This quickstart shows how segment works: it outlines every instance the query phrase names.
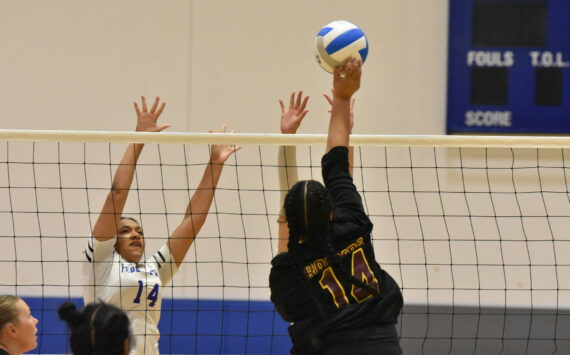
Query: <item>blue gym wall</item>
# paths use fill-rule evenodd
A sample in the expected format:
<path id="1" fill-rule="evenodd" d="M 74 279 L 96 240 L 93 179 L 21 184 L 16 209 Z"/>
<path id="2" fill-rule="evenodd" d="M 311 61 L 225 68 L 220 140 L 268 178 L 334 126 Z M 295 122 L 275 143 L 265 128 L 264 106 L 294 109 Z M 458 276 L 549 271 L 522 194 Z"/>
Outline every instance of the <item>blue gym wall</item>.
<path id="1" fill-rule="evenodd" d="M 161 320 L 159 326 L 161 334 L 160 345 L 160 353 L 190 354 L 288 354 L 291 344 L 287 331 L 287 325 L 274 310 L 273 306 L 270 302 L 258 301 L 234 301 L 163 299 Z M 66 326 L 57 316 L 57 309 L 67 298 L 24 298 L 31 308 L 33 314 L 38 320 L 38 348 L 30 353 L 55 354 L 70 353 L 69 341 Z M 82 299 L 71 299 L 76 305 L 83 305 Z"/>

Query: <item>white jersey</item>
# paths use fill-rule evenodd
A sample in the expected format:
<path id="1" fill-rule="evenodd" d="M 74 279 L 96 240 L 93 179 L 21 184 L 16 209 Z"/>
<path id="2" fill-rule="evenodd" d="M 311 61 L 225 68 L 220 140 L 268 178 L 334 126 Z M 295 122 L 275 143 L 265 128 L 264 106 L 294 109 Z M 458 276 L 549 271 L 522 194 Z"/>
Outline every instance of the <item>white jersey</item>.
<path id="1" fill-rule="evenodd" d="M 102 301 L 116 306 L 125 311 L 130 319 L 135 345 L 130 354 L 159 354 L 158 341 L 160 336 L 158 326 L 160 318 L 162 297 L 161 296 L 162 286 L 169 282 L 177 271 L 177 266 L 173 259 L 167 244 L 163 245 L 160 249 L 143 263 L 131 263 L 122 258 L 115 250 L 116 237 L 103 242 L 91 238 L 85 251 L 86 261 L 83 266 L 84 284 L 84 300 L 86 304 L 96 301 Z"/>

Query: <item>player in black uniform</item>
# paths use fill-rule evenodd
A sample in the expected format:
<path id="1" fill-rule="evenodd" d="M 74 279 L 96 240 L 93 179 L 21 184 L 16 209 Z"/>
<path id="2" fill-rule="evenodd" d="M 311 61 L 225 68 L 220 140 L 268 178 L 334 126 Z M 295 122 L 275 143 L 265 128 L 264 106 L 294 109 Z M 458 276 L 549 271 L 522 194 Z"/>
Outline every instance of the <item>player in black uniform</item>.
<path id="1" fill-rule="evenodd" d="M 360 86 L 361 62 L 351 58 L 344 67 L 335 69 L 333 84 L 333 103 L 327 143 L 327 152 L 322 159 L 322 170 L 325 187 L 317 181 L 300 181 L 291 188 L 285 200 L 285 212 L 289 228 L 288 251 L 279 254 L 273 259 L 270 278 L 271 298 L 282 318 L 290 323 L 289 332 L 293 343 L 292 354 L 402 354 L 395 326 L 403 301 L 399 287 L 389 274 L 382 270 L 376 261 L 370 237 L 372 225 L 363 208 L 362 202 L 349 173 L 348 160 L 348 149 L 350 125 L 350 99 Z"/>

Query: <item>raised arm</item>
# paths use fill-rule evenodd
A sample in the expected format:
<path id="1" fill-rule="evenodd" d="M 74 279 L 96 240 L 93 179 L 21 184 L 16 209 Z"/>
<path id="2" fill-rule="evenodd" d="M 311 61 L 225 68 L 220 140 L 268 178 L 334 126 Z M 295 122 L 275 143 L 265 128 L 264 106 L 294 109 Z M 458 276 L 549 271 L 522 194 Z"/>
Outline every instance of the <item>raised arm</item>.
<path id="1" fill-rule="evenodd" d="M 170 251 L 177 265 L 180 266 L 186 254 L 206 220 L 224 164 L 229 157 L 242 147 L 231 145 L 213 145 L 211 149 L 210 159 L 205 169 L 201 180 L 188 205 L 182 222 L 174 231 L 170 237 L 168 242 Z M 220 132 L 225 133 L 226 127 L 224 124 Z"/>
<path id="2" fill-rule="evenodd" d="M 348 147 L 349 139 L 349 135 L 351 130 L 350 117 L 350 106 L 352 95 L 360 88 L 361 66 L 361 61 L 353 58 L 349 59 L 344 67 L 338 67 L 334 69 L 333 90 L 333 99 L 328 133 L 327 146 L 327 153 L 333 148 L 339 146 Z"/>
<path id="3" fill-rule="evenodd" d="M 105 241 L 117 235 L 118 224 L 122 214 L 132 182 L 137 162 L 144 145 L 131 143 L 127 146 L 113 179 L 111 188 L 104 203 L 103 207 L 92 231 L 93 237 L 100 241 Z M 150 111 L 147 107 L 145 96 L 141 97 L 141 109 L 135 101 L 134 106 L 137 116 L 136 132 L 159 132 L 169 127 L 169 124 L 158 125 L 157 121 L 164 109 L 165 103 L 159 104 L 160 98 L 156 97 Z"/>
<path id="4" fill-rule="evenodd" d="M 354 126 L 354 106 L 356 99 L 352 98 L 350 102 L 350 128 L 349 135 L 352 134 L 352 130 Z M 351 176 L 353 176 L 354 156 L 354 148 L 353 146 L 349 146 L 349 172 Z M 331 106 L 331 108 L 333 104 L 333 100 L 332 97 L 324 93 L 322 94 Z M 334 89 L 330 89 L 333 95 L 334 97 Z M 331 113 L 332 109 L 331 109 L 327 112 Z"/>
<path id="5" fill-rule="evenodd" d="M 350 104 L 352 96 L 358 89 L 360 85 L 361 67 L 360 61 L 350 59 L 344 68 L 336 68 L 333 81 L 333 96 L 332 109 L 327 144 L 327 152 L 321 161 L 324 182 L 329 194 L 333 219 L 337 221 L 350 221 L 362 226 L 363 230 L 371 229 L 371 224 L 365 213 L 360 196 L 357 191 L 350 174 L 349 164 L 351 159 L 350 149 L 347 147 L 351 130 L 351 121 Z"/>
<path id="6" fill-rule="evenodd" d="M 278 237 L 278 252 L 287 252 L 287 247 L 289 234 L 289 230 L 283 206 L 285 198 L 288 191 L 298 180 L 296 156 L 296 146 L 280 146 L 278 150 L 278 171 L 280 191 L 280 211 L 278 219 L 279 226 Z M 303 97 L 302 90 L 297 93 L 293 92 L 291 93 L 289 106 L 286 110 L 283 100 L 279 100 L 281 108 L 281 114 L 280 125 L 282 134 L 295 134 L 305 116 L 309 111 L 305 109 L 310 96 Z"/>

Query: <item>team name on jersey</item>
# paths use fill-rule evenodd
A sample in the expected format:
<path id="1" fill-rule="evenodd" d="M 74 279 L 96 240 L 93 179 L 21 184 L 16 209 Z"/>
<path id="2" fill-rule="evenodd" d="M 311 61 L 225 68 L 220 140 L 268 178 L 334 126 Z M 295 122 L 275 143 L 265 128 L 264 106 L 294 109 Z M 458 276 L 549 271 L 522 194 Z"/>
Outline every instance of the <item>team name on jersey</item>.
<path id="1" fill-rule="evenodd" d="M 138 267 L 138 268 L 133 265 L 126 264 L 122 263 L 121 266 L 121 272 L 130 273 L 141 272 L 145 272 L 145 271 L 144 267 Z M 157 276 L 158 278 L 158 271 L 155 269 L 151 269 L 147 272 L 151 275 Z"/>
<path id="2" fill-rule="evenodd" d="M 326 257 L 317 259 L 305 267 L 304 270 L 307 279 L 310 279 L 317 275 L 324 269 L 328 267 L 329 265 L 328 257 Z M 345 248 L 336 253 L 339 258 L 352 253 L 364 244 L 364 237 L 359 237 L 356 241 L 352 243 Z"/>

